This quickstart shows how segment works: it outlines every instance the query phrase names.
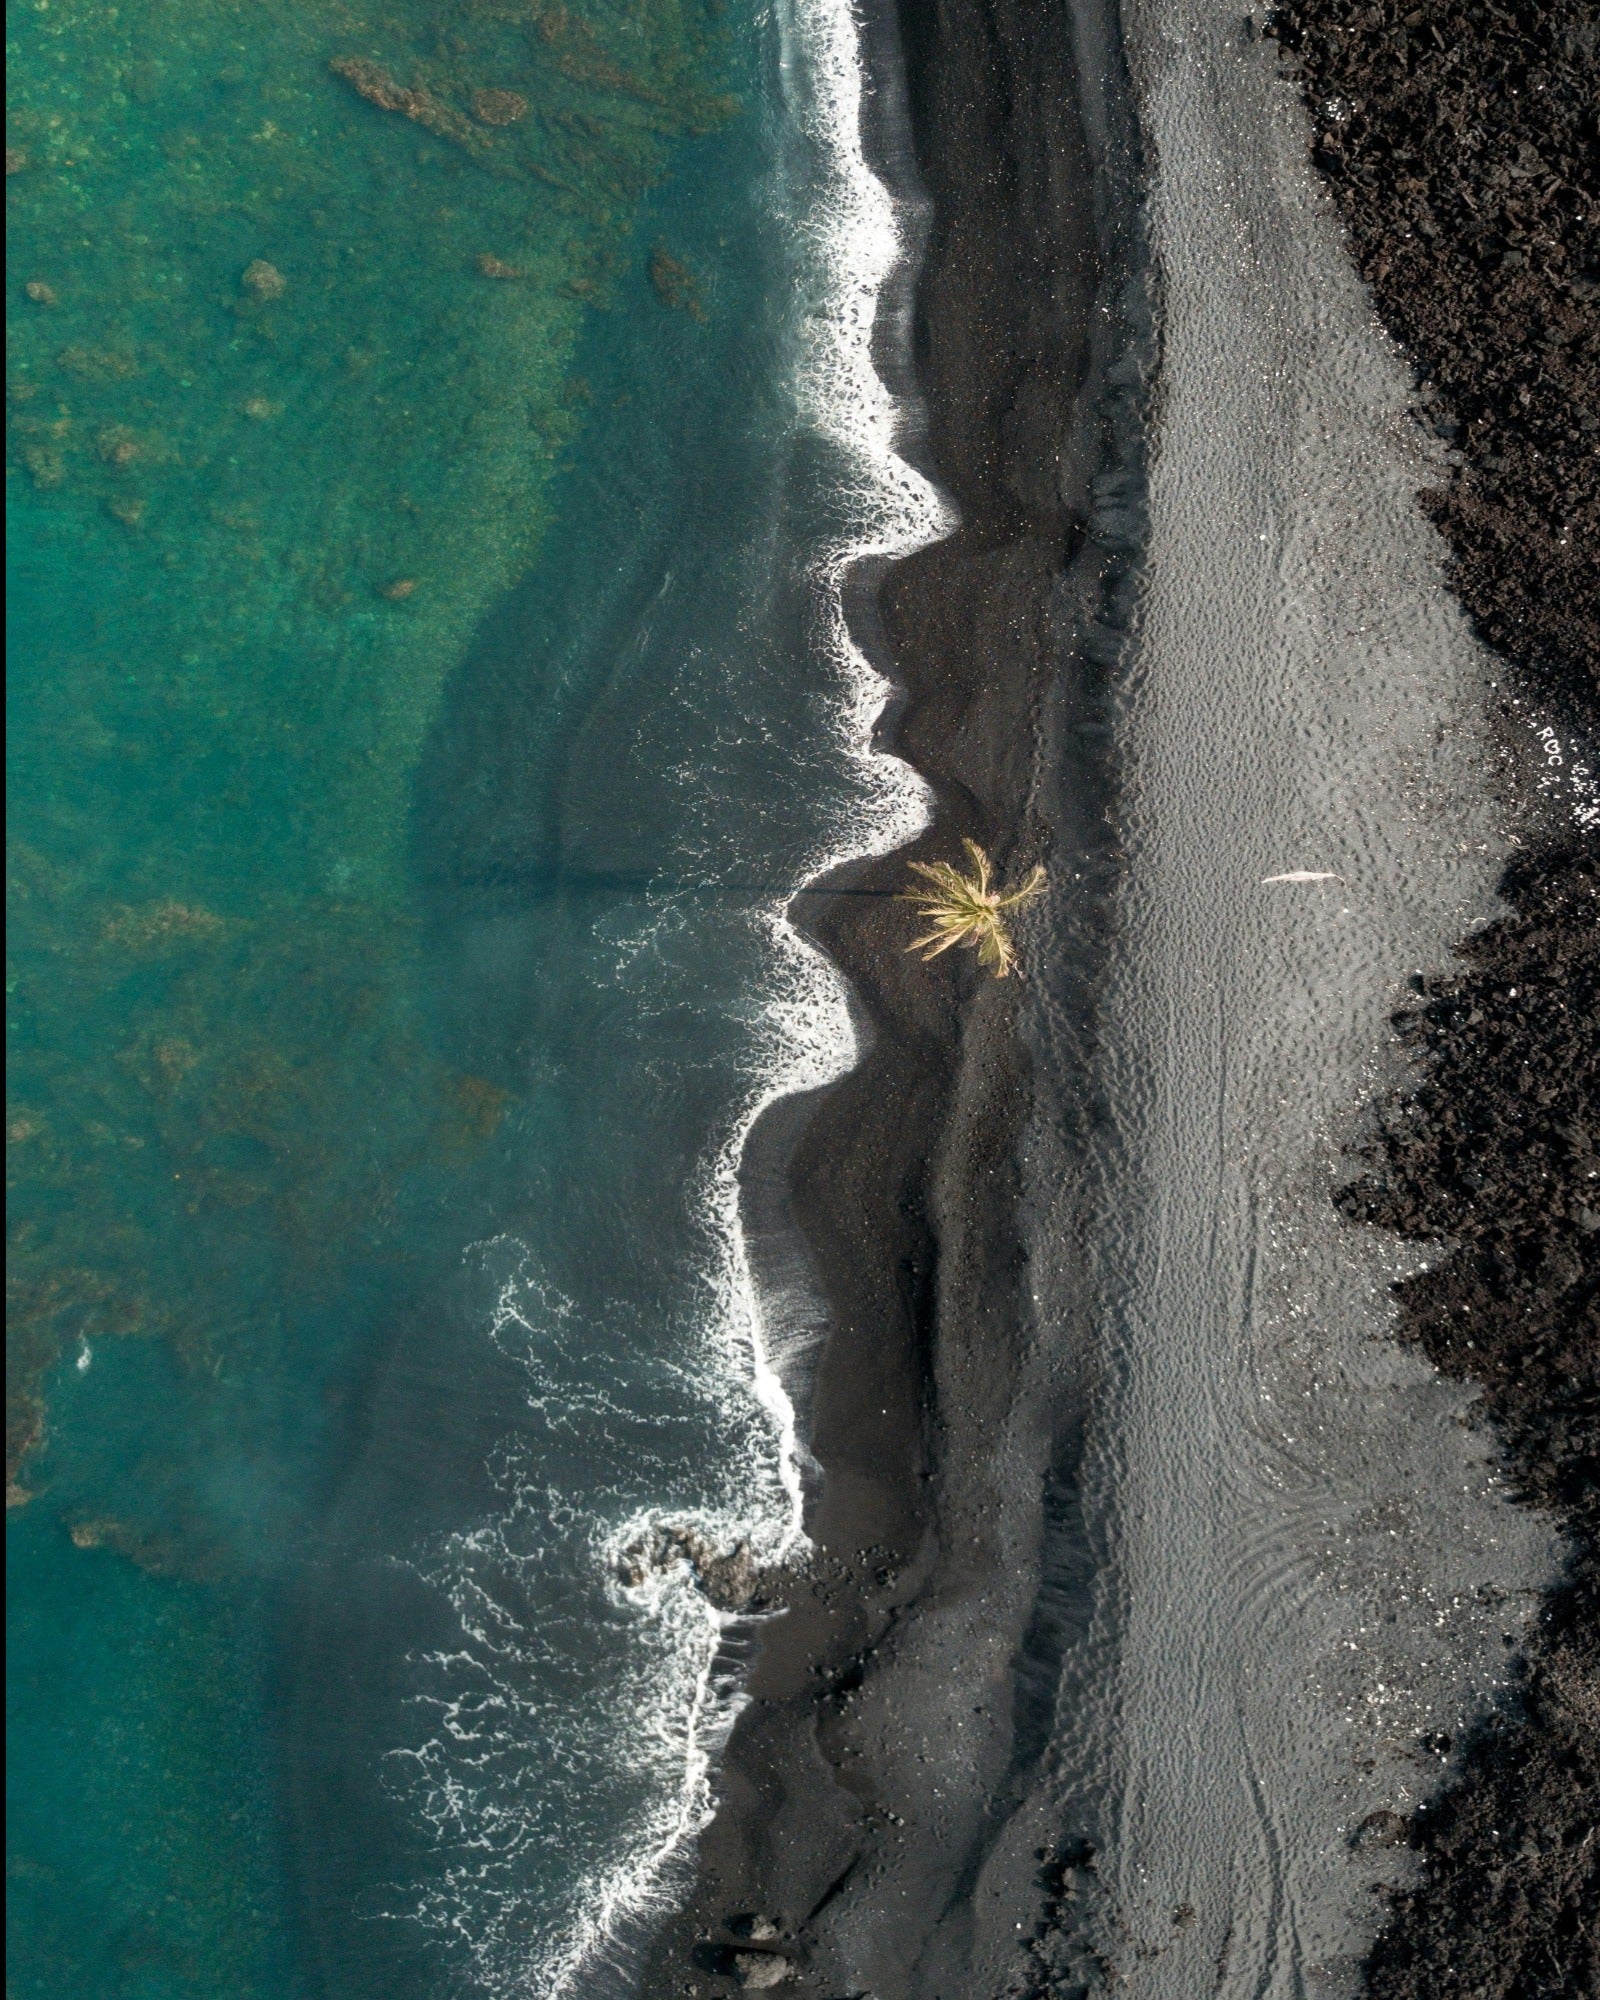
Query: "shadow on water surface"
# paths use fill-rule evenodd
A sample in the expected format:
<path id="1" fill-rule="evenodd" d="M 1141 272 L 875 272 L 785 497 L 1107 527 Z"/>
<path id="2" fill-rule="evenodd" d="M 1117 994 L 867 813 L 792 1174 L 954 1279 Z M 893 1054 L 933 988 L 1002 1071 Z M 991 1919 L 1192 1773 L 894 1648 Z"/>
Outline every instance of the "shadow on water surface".
<path id="1" fill-rule="evenodd" d="M 722 309 L 703 322 L 663 310 L 641 285 L 624 312 L 595 316 L 578 360 L 595 412 L 554 493 L 554 519 L 535 569 L 484 622 L 447 688 L 413 788 L 409 841 L 434 1042 L 480 1091 L 486 1136 L 458 1169 L 426 1269 L 381 1336 L 320 1530 L 319 1556 L 292 1584 L 281 1711 L 285 1787 L 309 1978 L 331 2000 L 522 1991 L 631 1855 L 662 1844 L 700 1751 L 690 1721 L 715 1652 L 704 1606 L 680 1593 L 651 1613 L 620 1595 L 602 1552 L 644 1512 L 743 1524 L 780 1508 L 770 1414 L 758 1407 L 727 1296 L 728 1266 L 711 1184 L 742 1105 L 781 1041 L 773 1010 L 817 1003 L 775 959 L 771 923 L 864 786 L 838 725 L 839 668 L 815 642 L 812 561 L 844 504 L 835 447 L 798 426 L 785 368 L 794 289 L 760 177 L 774 133 L 764 125 L 698 153 L 651 220 L 705 267 L 722 260 Z"/>
<path id="2" fill-rule="evenodd" d="M 410 840 L 435 1041 L 506 1105 L 489 1146 L 462 1168 L 451 1204 L 455 1248 L 388 1327 L 360 1390 L 321 1534 L 321 1556 L 291 1586 L 282 1720 L 287 1802 L 310 1976 L 317 1991 L 344 1999 L 436 1995 L 445 1966 L 432 1931 L 407 1916 L 446 1859 L 394 1777 L 396 1755 L 417 1739 L 418 1659 L 460 1643 L 458 1615 L 418 1563 L 423 1551 L 493 1518 L 507 1498 L 496 1468 L 528 1405 L 528 1378 L 486 1332 L 483 1292 L 459 1268 L 473 1241 L 525 1234 L 541 1180 L 563 1174 L 561 1126 L 537 1128 L 528 1098 L 580 1025 L 565 1016 L 585 973 L 562 974 L 574 928 L 587 933 L 611 906 L 683 892 L 649 857 L 671 828 L 649 829 L 590 763 L 610 710 L 650 702 L 647 637 L 686 516 L 702 513 L 716 436 L 696 438 L 693 398 L 652 393 L 651 424 L 641 433 L 634 407 L 663 363 L 660 317 L 645 300 L 628 313 L 596 318 L 580 367 L 613 389 L 555 490 L 555 520 L 537 566 L 485 620 L 448 685 L 415 782 Z M 596 797 L 637 864 L 614 868 L 584 864 Z"/>

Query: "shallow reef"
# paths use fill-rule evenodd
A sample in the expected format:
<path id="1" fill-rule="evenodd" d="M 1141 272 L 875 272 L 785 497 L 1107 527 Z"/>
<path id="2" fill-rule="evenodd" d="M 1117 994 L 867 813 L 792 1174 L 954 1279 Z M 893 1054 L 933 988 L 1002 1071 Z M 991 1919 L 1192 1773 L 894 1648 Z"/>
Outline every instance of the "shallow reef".
<path id="1" fill-rule="evenodd" d="M 410 780 L 443 685 L 478 620 L 530 562 L 548 519 L 550 477 L 585 410 L 571 367 L 585 312 L 605 304 L 644 193 L 665 171 L 674 141 L 727 119 L 718 29 L 698 5 L 286 7 L 127 5 L 111 11 L 68 2 L 20 8 L 13 22 L 8 178 L 14 284 L 10 446 L 25 613 L 12 715 L 16 910 L 11 967 L 14 1304 L 9 1449 L 13 1499 L 43 1427 L 43 1377 L 74 1338 L 157 1332 L 222 1379 L 303 1299 L 327 1304 L 342 1244 L 371 1250 L 392 1231 L 408 1178 L 462 1130 L 461 1103 L 480 1086 L 439 1062 L 418 1015 L 406 843 Z"/>

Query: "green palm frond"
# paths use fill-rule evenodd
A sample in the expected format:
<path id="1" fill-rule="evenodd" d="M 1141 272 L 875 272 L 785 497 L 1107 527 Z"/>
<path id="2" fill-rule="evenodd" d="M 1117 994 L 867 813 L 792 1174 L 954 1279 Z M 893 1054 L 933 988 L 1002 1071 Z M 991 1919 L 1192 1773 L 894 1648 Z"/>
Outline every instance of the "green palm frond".
<path id="1" fill-rule="evenodd" d="M 931 927 L 927 935 L 914 941 L 907 949 L 921 951 L 926 962 L 957 944 L 977 949 L 979 963 L 998 977 L 1006 977 L 1016 965 L 1016 949 L 1004 916 L 1039 895 L 1047 884 L 1043 866 L 1035 866 L 1019 885 L 1003 892 L 994 888 L 990 860 L 980 845 L 969 839 L 964 841 L 972 872 L 966 875 L 950 862 L 911 862 L 911 872 L 923 878 L 924 885 L 902 892 L 901 899 L 913 903 Z"/>

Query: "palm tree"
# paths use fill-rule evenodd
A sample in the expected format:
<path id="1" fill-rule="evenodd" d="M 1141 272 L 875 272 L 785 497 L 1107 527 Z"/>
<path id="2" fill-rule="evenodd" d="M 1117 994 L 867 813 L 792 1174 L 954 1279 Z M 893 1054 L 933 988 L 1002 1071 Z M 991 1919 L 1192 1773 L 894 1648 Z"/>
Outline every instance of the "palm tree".
<path id="1" fill-rule="evenodd" d="M 968 876 L 949 862 L 912 862 L 911 867 L 928 885 L 902 892 L 900 899 L 913 903 L 933 928 L 906 949 L 922 951 L 926 962 L 955 945 L 976 947 L 979 963 L 1003 979 L 1016 964 L 1016 949 L 1004 916 L 1039 895 L 1047 884 L 1045 870 L 1037 864 L 1018 886 L 1001 893 L 992 886 L 991 865 L 985 851 L 969 838 L 963 842 L 973 870 Z"/>

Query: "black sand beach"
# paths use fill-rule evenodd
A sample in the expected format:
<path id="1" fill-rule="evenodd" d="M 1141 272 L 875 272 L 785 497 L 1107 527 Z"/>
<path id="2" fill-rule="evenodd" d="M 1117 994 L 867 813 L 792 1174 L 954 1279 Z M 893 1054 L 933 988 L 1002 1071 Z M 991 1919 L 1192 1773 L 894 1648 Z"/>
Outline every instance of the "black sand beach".
<path id="1" fill-rule="evenodd" d="M 819 898 L 811 929 L 848 973 L 873 1039 L 869 1057 L 816 1107 L 784 1106 L 752 1147 L 747 1173 L 757 1217 L 800 1224 L 832 1324 L 804 1424 L 824 1477 L 810 1523 L 817 1559 L 763 1635 L 748 1710 L 733 1733 L 692 1899 L 660 1939 L 645 1990 L 665 1996 L 773 1984 L 839 2000 L 838 1965 L 866 1966 L 882 1993 L 1080 1995 L 1107 1984 L 1109 1914 L 1095 1847 L 1061 1812 L 1033 1847 L 1000 1838 L 1050 1733 L 1061 1663 L 1088 1614 L 1073 1468 L 1085 1349 L 1040 1375 L 1028 1349 L 1020 1142 L 1038 1097 L 1019 1023 L 1019 994 L 946 959 L 931 976 L 904 955 L 903 854 L 840 885 L 886 893 Z M 928 426 L 912 448 L 959 504 L 960 531 L 864 586 L 855 617 L 906 691 L 889 736 L 935 787 L 938 819 L 915 853 L 946 854 L 971 833 L 1013 873 L 1037 855 L 1035 745 L 1071 743 L 1074 768 L 1052 775 L 1057 872 L 1070 856 L 1072 966 L 1055 1053 L 1090 1061 L 1119 850 L 1107 696 L 1093 644 L 1062 645 L 1064 620 L 1115 636 L 1137 554 L 1137 451 L 1112 419 L 1139 401 L 1138 330 L 1118 313 L 1139 265 L 1125 78 L 1107 19 L 904 0 L 899 21 L 875 26 L 880 170 L 933 204 L 916 314 L 916 380 Z M 1374 1812 L 1349 1834 L 1353 1852 L 1416 1844 L 1418 1880 L 1377 1883 L 1393 1912 L 1364 1975 L 1375 1995 L 1576 1995 L 1593 1991 L 1600 1862 L 1595 1826 L 1595 1251 L 1596 980 L 1593 863 L 1569 824 L 1521 813 L 1514 831 L 1527 848 L 1501 886 L 1513 913 L 1426 975 L 1404 1028 L 1429 1068 L 1386 1103 L 1370 1163 L 1330 1174 L 1324 1192 L 1348 1217 L 1457 1250 L 1400 1287 L 1400 1333 L 1451 1379 L 1478 1385 L 1519 1490 L 1560 1517 L 1578 1552 L 1528 1648 L 1526 1672 L 1466 1743 L 1421 1745 L 1418 1765 L 1456 1774 L 1415 1819 Z M 1431 510 L 1455 552 L 1454 584 L 1483 637 L 1502 650 L 1506 789 L 1527 785 L 1527 701 L 1542 700 L 1565 741 L 1593 723 L 1593 645 L 1594 281 L 1581 246 L 1570 250 L 1556 344 L 1519 325 L 1492 287 L 1449 316 L 1455 244 L 1484 241 L 1484 185 L 1521 195 L 1534 171 L 1469 178 L 1456 211 L 1439 195 L 1456 155 L 1417 156 L 1416 52 L 1437 12 L 1453 49 L 1529 30 L 1482 10 L 1324 6 L 1279 15 L 1278 38 L 1300 52 L 1313 105 L 1361 101 L 1357 118 L 1318 114 L 1317 148 L 1378 307 L 1425 377 L 1424 405 L 1465 457 Z M 1399 93 L 1345 74 L 1359 48 L 1399 54 Z M 1018 1940 L 1003 1983 L 974 1984 L 995 1935 Z M 897 39 L 915 161 L 896 156 Z M 1064 1145 L 1093 1146 L 1098 1107 L 1086 1092 Z M 1500 225 L 1505 284 L 1536 263 Z M 1096 543 L 1120 479 L 1126 540 Z M 1072 37 L 1104 58 L 1086 91 Z M 1076 1249 L 1064 1241 L 1052 1280 L 1070 1293 Z M 1486 77 L 1527 59 L 1497 47 L 1480 58 Z M 1589 370 L 1540 372 L 1557 347 Z M 945 1634 L 943 1691 L 927 1633 Z M 1422 203 L 1432 231 L 1404 230 Z"/>
<path id="2" fill-rule="evenodd" d="M 964 1681 L 1006 1676 L 1037 1591 L 1037 1495 L 1048 1437 L 1007 1493 L 989 1487 L 988 1455 L 1016 1387 L 1018 1140 L 1030 1087 L 1017 1029 L 1018 983 L 994 983 L 957 953 L 928 968 L 906 954 L 914 919 L 901 902 L 906 852 L 859 869 L 843 895 L 802 901 L 803 920 L 850 978 L 872 1046 L 864 1062 L 816 1107 L 784 1106 L 754 1138 L 746 1163 L 757 1215 L 786 1207 L 808 1242 L 832 1325 L 804 1424 L 825 1478 L 809 1524 L 816 1560 L 781 1619 L 765 1627 L 748 1709 L 723 1760 L 721 1812 L 702 1841 L 696 1894 L 659 1944 L 647 1991 L 697 1991 L 694 1973 L 761 1975 L 735 1958 L 774 1921 L 788 1956 L 811 1945 L 819 1917 L 865 1926 L 890 1961 L 928 1926 L 929 1910 L 909 1911 L 905 1944 L 878 1888 L 888 1858 L 922 1876 L 929 1899 L 956 1904 L 988 1783 L 1003 1782 L 1008 1746 L 995 1734 L 983 1782 L 956 1783 L 950 1814 L 910 1829 L 891 1803 L 930 1758 L 896 1729 L 918 1730 L 917 1688 L 895 1686 L 896 1645 L 922 1605 L 981 1586 L 996 1566 L 996 1515 L 1018 1514 L 1034 1561 L 1005 1594 L 993 1658 L 950 1663 Z M 904 691 L 886 722 L 889 741 L 935 788 L 936 822 L 909 856 L 957 856 L 962 835 L 983 841 L 1008 877 L 1037 857 L 1030 807 L 1040 707 L 1057 668 L 1057 588 L 1088 540 L 1088 486 L 1117 445 L 1102 417 L 1107 337 L 1092 321 L 1107 283 L 1107 217 L 1094 215 L 1096 178 L 1082 127 L 1069 18 L 1006 2 L 983 12 L 937 0 L 912 0 L 866 27 L 875 96 L 869 153 L 912 215 L 929 196 L 933 216 L 916 289 L 913 380 L 887 342 L 880 364 L 896 389 L 920 401 L 927 429 L 906 441 L 961 510 L 956 533 L 859 585 L 852 624 Z M 1107 865 L 1103 731 L 1080 737 L 1085 844 Z M 892 1690 L 868 1737 L 851 1714 L 868 1680 Z M 1077 492 L 1063 495 L 1057 464 L 1079 408 Z"/>

